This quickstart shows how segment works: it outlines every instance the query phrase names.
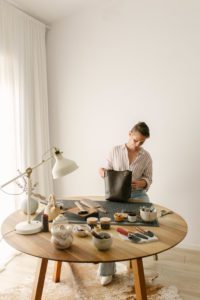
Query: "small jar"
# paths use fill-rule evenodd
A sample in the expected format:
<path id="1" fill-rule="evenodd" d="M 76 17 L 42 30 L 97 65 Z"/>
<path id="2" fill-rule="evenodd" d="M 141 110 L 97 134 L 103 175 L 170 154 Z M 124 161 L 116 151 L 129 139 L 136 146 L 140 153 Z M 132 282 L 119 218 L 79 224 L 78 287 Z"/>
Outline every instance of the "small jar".
<path id="1" fill-rule="evenodd" d="M 111 218 L 107 217 L 104 217 L 100 218 L 100 220 L 101 228 L 106 230 L 111 228 L 110 227 Z"/>
<path id="2" fill-rule="evenodd" d="M 62 249 L 66 249 L 70 247 L 73 241 L 73 233 L 72 235 L 73 226 L 69 225 L 67 220 L 66 219 L 63 215 L 59 215 L 53 222 L 51 229 L 51 235 L 52 233 L 51 241 L 53 244 L 55 248 L 62 250 Z"/>
<path id="3" fill-rule="evenodd" d="M 42 218 L 42 222 L 43 232 L 48 232 L 49 230 L 49 229 L 48 214 L 44 213 L 43 212 Z"/>
<path id="4" fill-rule="evenodd" d="M 94 217 L 90 217 L 88 218 L 87 219 L 87 223 L 91 228 L 95 228 L 93 227 L 97 226 L 98 218 Z"/>

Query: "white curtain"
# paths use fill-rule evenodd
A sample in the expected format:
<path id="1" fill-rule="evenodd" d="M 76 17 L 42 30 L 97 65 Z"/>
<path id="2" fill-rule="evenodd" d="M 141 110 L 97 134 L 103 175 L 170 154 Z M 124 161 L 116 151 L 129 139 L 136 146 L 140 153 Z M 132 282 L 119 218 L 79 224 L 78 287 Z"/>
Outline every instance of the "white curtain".
<path id="1" fill-rule="evenodd" d="M 46 60 L 45 33 L 46 29 L 45 25 L 27 15 L 3 0 L 0 0 L 0 139 L 1 143 L 0 152 L 0 185 L 17 175 L 17 169 L 23 171 L 29 166 L 33 166 L 42 160 L 42 155 L 50 148 L 49 137 L 48 107 L 47 90 Z M 36 191 L 46 196 L 52 192 L 52 179 L 50 170 L 50 162 L 33 171 L 33 177 L 39 184 Z M 0 222 L 14 209 L 19 205 L 19 196 L 13 197 L 7 196 L 0 191 Z M 14 189 L 11 184 L 5 190 L 12 193 Z"/>

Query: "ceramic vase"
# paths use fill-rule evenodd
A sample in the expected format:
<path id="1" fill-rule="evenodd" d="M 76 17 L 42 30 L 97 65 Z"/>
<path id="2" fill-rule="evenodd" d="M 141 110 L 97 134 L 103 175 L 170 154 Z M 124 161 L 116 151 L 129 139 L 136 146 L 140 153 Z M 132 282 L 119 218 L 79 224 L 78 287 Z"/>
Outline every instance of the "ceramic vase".
<path id="1" fill-rule="evenodd" d="M 37 199 L 33 198 L 31 198 L 30 201 L 30 214 L 34 214 L 37 210 L 39 206 L 39 203 Z M 27 214 L 27 207 L 28 195 L 21 203 L 21 208 L 24 213 Z"/>

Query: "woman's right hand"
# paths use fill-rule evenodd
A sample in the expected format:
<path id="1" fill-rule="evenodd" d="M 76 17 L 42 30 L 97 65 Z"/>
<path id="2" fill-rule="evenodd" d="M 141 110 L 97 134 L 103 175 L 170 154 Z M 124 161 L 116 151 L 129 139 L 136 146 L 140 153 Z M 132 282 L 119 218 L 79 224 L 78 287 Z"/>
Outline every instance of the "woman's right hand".
<path id="1" fill-rule="evenodd" d="M 104 168 L 100 168 L 99 171 L 100 176 L 103 178 L 104 178 L 105 174 L 105 170 L 107 169 Z"/>

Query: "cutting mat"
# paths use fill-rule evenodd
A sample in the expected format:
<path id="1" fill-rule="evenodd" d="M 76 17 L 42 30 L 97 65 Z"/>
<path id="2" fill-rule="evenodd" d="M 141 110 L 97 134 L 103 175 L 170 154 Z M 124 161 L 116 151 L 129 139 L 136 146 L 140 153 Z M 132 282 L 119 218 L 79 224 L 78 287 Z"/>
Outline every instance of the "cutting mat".
<path id="1" fill-rule="evenodd" d="M 110 217 L 111 219 L 111 224 L 115 225 L 119 225 L 121 226 L 126 225 L 130 226 L 130 222 L 126 220 L 125 220 L 121 222 L 116 222 L 114 219 L 114 213 L 119 212 L 133 212 L 133 211 L 137 213 L 137 221 L 133 223 L 131 223 L 131 225 L 138 226 L 155 226 L 155 227 L 159 226 L 159 224 L 158 219 L 152 222 L 144 222 L 139 216 L 139 210 L 141 206 L 145 206 L 148 207 L 152 205 L 152 203 L 122 203 L 118 202 L 102 201 L 94 201 L 98 203 L 98 204 L 102 206 L 108 213 L 106 214 L 95 210 L 95 208 L 86 208 L 89 212 L 89 216 L 93 216 L 99 218 L 106 216 Z M 69 222 L 69 223 L 73 223 L 82 224 L 86 223 L 87 215 L 82 216 L 77 213 L 79 209 L 74 206 L 74 201 L 76 200 L 63 200 L 59 202 L 63 203 L 62 204 L 63 210 L 64 215 Z M 41 212 L 40 214 L 36 216 L 35 220 L 41 220 Z"/>

